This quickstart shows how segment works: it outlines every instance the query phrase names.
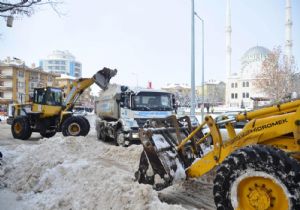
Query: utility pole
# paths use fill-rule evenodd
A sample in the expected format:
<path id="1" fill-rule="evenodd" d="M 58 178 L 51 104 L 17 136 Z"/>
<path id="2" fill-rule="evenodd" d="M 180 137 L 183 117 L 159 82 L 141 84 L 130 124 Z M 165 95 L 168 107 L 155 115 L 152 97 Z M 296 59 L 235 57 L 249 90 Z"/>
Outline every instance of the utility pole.
<path id="1" fill-rule="evenodd" d="M 195 116 L 195 17 L 194 12 L 195 14 L 194 5 L 194 0 L 191 0 L 191 97 L 190 114 L 191 116 Z"/>
<path id="2" fill-rule="evenodd" d="M 204 21 L 196 12 L 194 13 L 197 18 L 201 21 L 202 25 L 202 98 L 201 115 L 202 121 L 204 121 Z"/>

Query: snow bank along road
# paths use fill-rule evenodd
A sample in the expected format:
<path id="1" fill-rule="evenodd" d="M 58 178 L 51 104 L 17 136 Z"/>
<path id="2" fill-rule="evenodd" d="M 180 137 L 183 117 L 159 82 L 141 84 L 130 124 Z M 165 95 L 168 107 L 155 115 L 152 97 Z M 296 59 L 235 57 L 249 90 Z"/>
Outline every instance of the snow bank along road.
<path id="1" fill-rule="evenodd" d="M 140 154 L 142 150 L 141 145 L 133 145 L 127 148 L 110 145 L 97 140 L 93 124 L 88 137 L 63 137 L 60 133 L 49 139 L 41 139 L 37 133 L 28 141 L 15 140 L 11 137 L 9 125 L 0 124 L 0 150 L 4 156 L 0 168 L 0 209 L 76 209 L 126 209 L 130 210 L 155 209 L 173 210 L 180 209 L 215 209 L 212 196 L 212 186 L 200 180 L 190 180 L 170 187 L 160 192 L 154 191 L 150 185 L 142 185 L 134 181 L 134 173 L 138 167 Z"/>

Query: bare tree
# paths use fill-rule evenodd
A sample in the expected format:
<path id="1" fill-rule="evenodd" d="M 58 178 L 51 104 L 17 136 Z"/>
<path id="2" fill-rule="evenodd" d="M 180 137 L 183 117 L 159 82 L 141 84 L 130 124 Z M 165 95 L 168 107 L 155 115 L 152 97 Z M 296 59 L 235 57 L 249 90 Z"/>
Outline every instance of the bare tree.
<path id="1" fill-rule="evenodd" d="M 48 5 L 52 7 L 52 9 L 60 15 L 61 13 L 57 11 L 57 6 L 63 2 L 59 0 L 1 0 L 0 3 L 0 14 L 3 16 L 30 16 L 34 13 L 37 8 L 44 5 Z"/>
<path id="2" fill-rule="evenodd" d="M 280 47 L 275 47 L 262 63 L 262 67 L 260 72 L 256 76 L 255 80 L 254 85 L 257 89 L 265 94 L 269 98 L 274 101 L 279 101 L 287 96 L 291 94 L 295 87 L 295 81 L 293 78 L 295 74 L 295 70 L 296 68 L 293 59 L 289 59 L 284 55 L 283 55 Z"/>

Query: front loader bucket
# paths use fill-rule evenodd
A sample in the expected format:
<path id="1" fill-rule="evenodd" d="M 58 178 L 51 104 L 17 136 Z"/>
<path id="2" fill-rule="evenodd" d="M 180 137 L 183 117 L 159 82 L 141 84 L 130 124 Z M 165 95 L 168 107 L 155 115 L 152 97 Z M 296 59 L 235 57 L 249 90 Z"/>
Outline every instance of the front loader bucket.
<path id="1" fill-rule="evenodd" d="M 114 70 L 104 67 L 104 68 L 96 73 L 93 77 L 95 82 L 100 88 L 104 90 L 108 88 L 107 87 L 111 78 L 115 76 L 117 74 L 117 70 L 115 68 Z"/>
<path id="2" fill-rule="evenodd" d="M 161 122 L 157 123 L 149 123 L 159 125 L 155 127 L 145 128 L 140 130 L 139 134 L 141 142 L 144 148 L 144 150 L 141 155 L 139 168 L 135 175 L 138 182 L 140 183 L 153 185 L 154 189 L 159 190 L 163 189 L 171 185 L 175 182 L 186 178 L 185 169 L 198 157 L 197 150 L 193 144 L 193 140 L 184 146 L 181 150 L 177 150 L 177 147 L 183 139 L 184 139 L 191 133 L 191 128 L 190 124 L 185 126 L 177 122 L 175 115 L 165 119 L 168 123 L 162 124 Z"/>

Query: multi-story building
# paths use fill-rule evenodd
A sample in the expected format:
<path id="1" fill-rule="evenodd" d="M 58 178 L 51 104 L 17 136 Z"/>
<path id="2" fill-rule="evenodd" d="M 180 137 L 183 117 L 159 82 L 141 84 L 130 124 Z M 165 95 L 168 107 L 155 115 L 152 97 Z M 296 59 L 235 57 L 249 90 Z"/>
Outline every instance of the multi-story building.
<path id="1" fill-rule="evenodd" d="M 189 107 L 190 105 L 190 101 L 191 101 L 190 97 L 191 93 L 191 87 L 186 84 L 167 84 L 167 85 L 161 88 L 162 89 L 172 93 L 175 95 L 177 101 L 179 106 L 185 107 Z"/>
<path id="2" fill-rule="evenodd" d="M 198 103 L 202 103 L 202 96 L 204 99 L 204 103 L 208 103 L 213 105 L 217 105 L 224 104 L 225 102 L 225 93 L 226 85 L 224 82 L 220 81 L 212 80 L 210 80 L 204 83 L 204 87 L 202 89 L 202 85 L 200 86 L 196 86 L 196 94 L 198 99 Z M 202 93 L 203 91 L 204 88 L 204 93 Z"/>
<path id="3" fill-rule="evenodd" d="M 58 76 L 55 74 L 42 71 L 42 69 L 38 68 L 31 67 L 26 66 L 24 62 L 15 58 L 11 60 L 9 57 L 0 63 L 0 105 L 6 105 L 10 103 L 23 103 L 29 101 L 30 95 L 32 96 L 34 87 L 41 87 L 52 86 L 54 82 L 54 78 Z"/>
<path id="4" fill-rule="evenodd" d="M 82 64 L 76 60 L 75 56 L 74 56 L 68 51 L 61 51 L 57 50 L 52 52 L 52 54 L 48 55 L 46 59 L 44 59 L 40 60 L 40 67 L 46 71 L 58 74 L 64 74 L 75 77 L 77 78 L 82 76 Z"/>

